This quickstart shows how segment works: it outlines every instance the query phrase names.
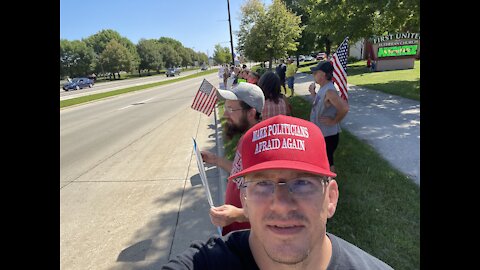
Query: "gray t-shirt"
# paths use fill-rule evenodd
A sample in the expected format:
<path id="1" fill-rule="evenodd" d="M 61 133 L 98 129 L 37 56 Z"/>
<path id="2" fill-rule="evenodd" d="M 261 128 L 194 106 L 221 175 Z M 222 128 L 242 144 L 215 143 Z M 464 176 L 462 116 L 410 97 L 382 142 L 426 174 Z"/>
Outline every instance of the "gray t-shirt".
<path id="1" fill-rule="evenodd" d="M 333 125 L 327 125 L 320 123 L 319 118 L 324 116 L 328 117 L 335 118 L 337 113 L 337 109 L 333 106 L 326 107 L 324 102 L 325 102 L 326 91 L 335 91 L 336 94 L 338 94 L 333 82 L 331 81 L 321 87 L 318 91 L 313 102 L 312 108 L 310 116 L 310 121 L 317 125 L 320 129 L 324 137 L 335 135 L 340 132 L 341 132 L 340 123 Z"/>
<path id="2" fill-rule="evenodd" d="M 231 232 L 223 237 L 216 235 L 212 236 L 207 242 L 194 241 L 187 250 L 175 256 L 166 264 L 160 269 L 165 270 L 197 270 L 201 269 L 216 270 L 257 270 L 259 269 L 250 250 L 249 241 L 250 230 L 240 230 Z M 357 247 L 339 238 L 332 234 L 326 233 L 332 244 L 332 255 L 327 270 L 359 270 L 384 269 L 389 270 L 394 269 L 385 263 Z"/>
<path id="3" fill-rule="evenodd" d="M 394 269 L 377 258 L 369 254 L 352 244 L 332 234 L 327 232 L 327 235 L 331 241 L 332 245 L 332 256 L 327 270 L 342 270 L 365 269 L 373 270 L 380 269 Z"/>

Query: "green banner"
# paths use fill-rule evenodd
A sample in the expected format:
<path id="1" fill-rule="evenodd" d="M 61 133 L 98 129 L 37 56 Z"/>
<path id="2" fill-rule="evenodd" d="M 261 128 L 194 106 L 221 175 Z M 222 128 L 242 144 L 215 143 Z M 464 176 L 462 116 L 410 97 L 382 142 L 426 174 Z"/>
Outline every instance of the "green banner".
<path id="1" fill-rule="evenodd" d="M 395 46 L 389 47 L 382 47 L 378 48 L 378 57 L 392 57 L 401 56 L 416 55 L 417 53 L 418 44 L 414 45 Z"/>

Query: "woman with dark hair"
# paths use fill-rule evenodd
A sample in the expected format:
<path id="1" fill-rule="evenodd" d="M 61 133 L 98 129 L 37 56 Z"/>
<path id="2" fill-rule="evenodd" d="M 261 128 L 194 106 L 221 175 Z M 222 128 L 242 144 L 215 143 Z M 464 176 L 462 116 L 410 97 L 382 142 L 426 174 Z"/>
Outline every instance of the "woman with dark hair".
<path id="1" fill-rule="evenodd" d="M 279 76 L 272 71 L 268 71 L 261 76 L 257 84 L 262 90 L 264 94 L 265 98 L 265 102 L 264 107 L 262 113 L 262 120 L 281 114 L 286 115 L 291 115 L 291 106 L 285 96 L 281 92 L 281 82 Z"/>

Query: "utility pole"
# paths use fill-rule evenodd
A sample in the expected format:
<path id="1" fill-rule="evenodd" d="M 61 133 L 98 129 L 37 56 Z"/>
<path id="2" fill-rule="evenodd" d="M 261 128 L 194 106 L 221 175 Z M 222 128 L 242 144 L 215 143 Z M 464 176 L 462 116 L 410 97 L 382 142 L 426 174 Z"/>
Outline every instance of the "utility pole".
<path id="1" fill-rule="evenodd" d="M 232 56 L 232 64 L 235 65 L 234 54 L 233 46 L 232 31 L 231 24 L 230 13 L 230 9 L 229 0 L 227 0 L 228 14 L 229 27 L 230 33 L 231 52 Z"/>

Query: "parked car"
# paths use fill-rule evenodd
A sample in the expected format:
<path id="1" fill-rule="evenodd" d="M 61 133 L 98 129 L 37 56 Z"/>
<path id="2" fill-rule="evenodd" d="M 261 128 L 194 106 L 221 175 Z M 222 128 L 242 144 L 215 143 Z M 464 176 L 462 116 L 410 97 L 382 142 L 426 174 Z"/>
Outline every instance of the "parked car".
<path id="1" fill-rule="evenodd" d="M 201 69 L 203 71 L 208 69 L 208 66 L 202 66 Z"/>
<path id="2" fill-rule="evenodd" d="M 178 75 L 180 75 L 180 69 L 176 68 L 168 68 L 165 73 L 167 77 Z"/>
<path id="3" fill-rule="evenodd" d="M 309 55 L 308 55 L 306 56 L 305 57 L 305 61 L 313 61 L 314 59 L 315 58 Z"/>
<path id="4" fill-rule="evenodd" d="M 94 83 L 94 81 L 88 78 L 87 78 L 81 77 L 83 78 L 74 78 L 69 82 L 65 84 L 64 84 L 63 88 L 65 91 L 74 90 L 79 90 L 88 87 L 90 88 L 93 87 Z"/>

